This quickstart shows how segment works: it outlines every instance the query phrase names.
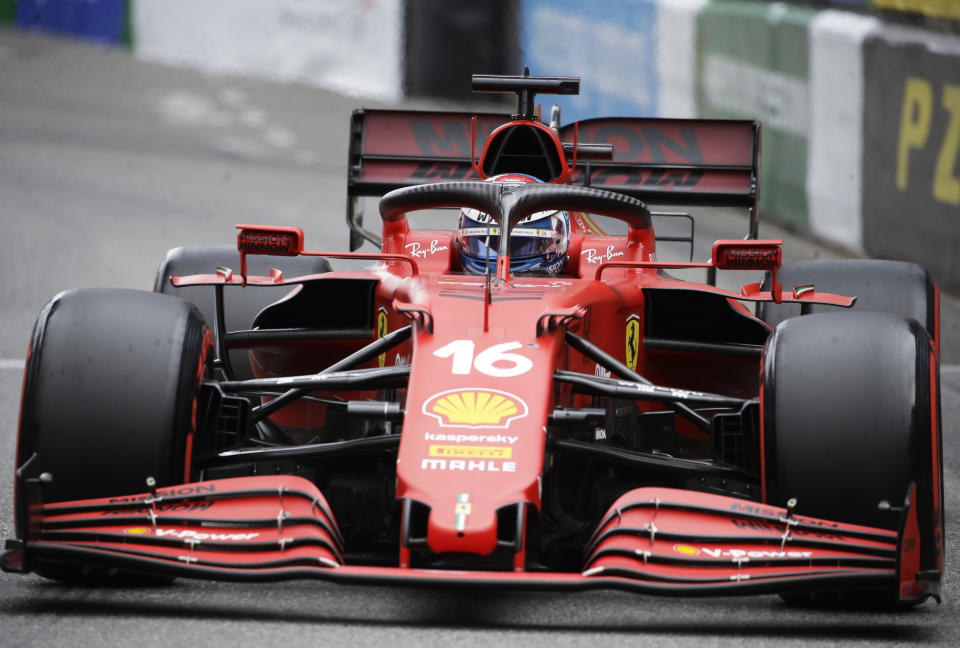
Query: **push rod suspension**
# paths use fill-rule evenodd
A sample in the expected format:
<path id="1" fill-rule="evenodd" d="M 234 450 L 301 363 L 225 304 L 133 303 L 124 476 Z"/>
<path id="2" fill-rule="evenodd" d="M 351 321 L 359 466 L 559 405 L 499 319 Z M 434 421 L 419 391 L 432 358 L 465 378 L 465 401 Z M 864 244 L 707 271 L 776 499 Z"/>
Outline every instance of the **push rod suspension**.
<path id="1" fill-rule="evenodd" d="M 376 341 L 369 344 L 321 371 L 316 375 L 321 375 L 348 370 L 366 362 L 395 346 L 409 339 L 412 333 L 412 325 L 408 325 L 388 334 Z M 311 388 L 298 386 L 290 389 L 274 399 L 256 407 L 251 412 L 251 419 L 254 423 L 264 418 L 308 392 Z"/>
<path id="2" fill-rule="evenodd" d="M 650 381 L 634 371 L 592 343 L 566 329 L 565 334 L 566 341 L 569 345 L 584 355 L 593 360 L 622 378 L 646 385 L 653 385 Z M 711 426 L 708 420 L 683 403 L 673 400 L 667 400 L 664 404 L 668 406 L 702 430 L 710 432 Z"/>

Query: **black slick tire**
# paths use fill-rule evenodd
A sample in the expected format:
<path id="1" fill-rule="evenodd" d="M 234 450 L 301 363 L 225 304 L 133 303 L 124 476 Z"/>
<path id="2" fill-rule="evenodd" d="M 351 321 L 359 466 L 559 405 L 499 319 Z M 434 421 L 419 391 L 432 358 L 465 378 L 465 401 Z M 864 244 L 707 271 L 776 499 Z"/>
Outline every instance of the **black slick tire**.
<path id="1" fill-rule="evenodd" d="M 35 326 L 24 379 L 19 430 L 17 466 L 32 458 L 29 474 L 49 473 L 53 479 L 41 489 L 44 503 L 123 495 L 147 492 L 147 477 L 153 477 L 159 487 L 190 481 L 188 458 L 198 415 L 197 396 L 212 346 L 208 330 L 197 308 L 180 299 L 148 292 L 119 289 L 85 289 L 60 293 L 43 308 Z M 94 572 L 51 565 L 38 567 L 38 572 L 54 579 L 88 581 Z M 17 511 L 25 510 L 24 489 L 17 485 Z M 23 517 L 18 515 L 18 527 L 23 527 Z M 21 538 L 26 530 L 18 528 Z"/>
<path id="2" fill-rule="evenodd" d="M 917 511 L 921 539 L 921 571 L 942 571 L 943 545 L 942 466 L 937 361 L 932 342 L 924 327 L 915 320 L 876 312 L 838 312 L 809 315 L 780 322 L 764 349 L 762 396 L 765 500 L 779 507 L 796 497 L 798 513 L 843 522 L 895 529 L 899 522 L 898 515 L 877 510 L 881 499 L 901 507 L 910 483 L 917 484 Z"/>

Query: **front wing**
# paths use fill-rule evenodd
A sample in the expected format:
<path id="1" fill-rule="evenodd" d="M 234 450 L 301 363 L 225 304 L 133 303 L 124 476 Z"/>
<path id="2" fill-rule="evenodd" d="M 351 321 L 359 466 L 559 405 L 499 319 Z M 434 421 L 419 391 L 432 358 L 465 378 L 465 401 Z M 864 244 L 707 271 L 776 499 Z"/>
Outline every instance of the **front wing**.
<path id="1" fill-rule="evenodd" d="M 890 592 L 891 599 L 911 604 L 937 594 L 918 581 L 919 535 L 911 492 L 902 511 L 899 532 L 796 516 L 788 510 L 724 496 L 663 488 L 637 488 L 621 497 L 601 522 L 588 545 L 581 573 L 440 570 L 343 564 L 343 542 L 333 515 L 319 490 L 310 482 L 294 476 L 264 476 L 226 479 L 186 484 L 139 495 L 28 506 L 20 539 L 8 541 L 1 565 L 5 571 L 26 572 L 44 564 L 69 563 L 164 575 L 231 581 L 269 581 L 309 578 L 346 583 L 372 583 L 427 586 L 579 590 L 609 588 L 664 595 L 726 595 L 860 589 Z"/>

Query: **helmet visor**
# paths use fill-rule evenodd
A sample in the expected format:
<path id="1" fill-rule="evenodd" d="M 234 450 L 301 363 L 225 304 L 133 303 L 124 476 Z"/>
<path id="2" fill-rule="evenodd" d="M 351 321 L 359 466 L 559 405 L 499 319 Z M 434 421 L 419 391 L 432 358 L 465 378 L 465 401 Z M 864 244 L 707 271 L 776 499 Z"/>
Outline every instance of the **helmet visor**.
<path id="1" fill-rule="evenodd" d="M 546 211 L 533 214 L 523 219 L 512 229 L 509 249 L 511 258 L 524 258 L 540 256 L 550 257 L 557 252 L 566 236 L 566 222 L 560 211 Z M 499 248 L 501 228 L 488 215 L 473 209 L 466 209 L 461 212 L 460 227 L 457 232 L 457 239 L 461 250 L 469 256 L 495 259 Z"/>

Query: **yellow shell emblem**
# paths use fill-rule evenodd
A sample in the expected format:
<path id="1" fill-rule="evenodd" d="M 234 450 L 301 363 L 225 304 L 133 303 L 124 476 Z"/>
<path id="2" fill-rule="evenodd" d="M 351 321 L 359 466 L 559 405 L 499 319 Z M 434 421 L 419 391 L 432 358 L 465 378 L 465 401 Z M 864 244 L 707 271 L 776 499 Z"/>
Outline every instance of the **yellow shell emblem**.
<path id="1" fill-rule="evenodd" d="M 527 406 L 523 400 L 512 394 L 498 390 L 469 388 L 445 391 L 435 395 L 423 403 L 423 413 L 436 418 L 442 427 L 458 427 L 481 428 L 488 427 L 507 428 L 513 420 L 526 416 L 528 412 Z"/>

